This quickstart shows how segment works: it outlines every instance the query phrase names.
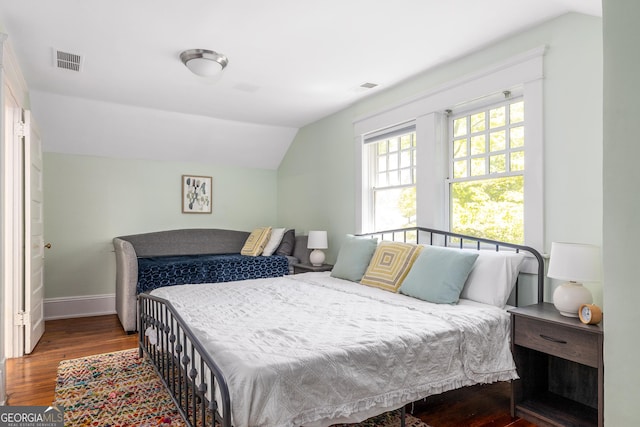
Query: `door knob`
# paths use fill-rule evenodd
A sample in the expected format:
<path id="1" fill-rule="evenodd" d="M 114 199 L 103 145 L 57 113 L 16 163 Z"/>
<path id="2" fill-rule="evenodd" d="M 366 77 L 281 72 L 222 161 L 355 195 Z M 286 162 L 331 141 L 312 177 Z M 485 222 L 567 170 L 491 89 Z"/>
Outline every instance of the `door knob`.
<path id="1" fill-rule="evenodd" d="M 48 243 L 44 245 L 45 248 L 50 249 L 52 247 L 51 243 Z"/>

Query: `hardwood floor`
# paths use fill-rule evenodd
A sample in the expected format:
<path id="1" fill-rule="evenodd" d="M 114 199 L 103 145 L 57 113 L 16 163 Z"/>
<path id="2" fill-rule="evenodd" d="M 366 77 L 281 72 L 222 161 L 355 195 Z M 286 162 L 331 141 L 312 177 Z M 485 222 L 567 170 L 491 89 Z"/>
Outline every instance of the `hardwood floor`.
<path id="1" fill-rule="evenodd" d="M 116 315 L 47 321 L 44 335 L 32 354 L 21 358 L 7 360 L 7 385 L 8 405 L 16 406 L 27 405 L 48 405 L 52 403 L 54 396 L 57 367 L 61 360 L 76 358 L 96 354 L 134 348 L 137 344 L 137 335 L 133 334 L 129 335 L 123 332 Z M 535 425 L 520 419 L 512 418 L 509 413 L 509 398 L 510 386 L 507 382 L 460 389 L 434 396 L 415 404 L 413 414 L 434 427 L 535 427 Z"/>
<path id="2" fill-rule="evenodd" d="M 8 405 L 14 406 L 29 405 L 49 405 L 53 402 L 56 380 L 57 367 L 60 361 L 97 354 L 137 347 L 137 334 L 127 335 L 123 330 L 116 315 L 104 316 L 46 321 L 45 326 L 45 333 L 32 354 L 21 358 L 7 359 L 7 387 Z"/>

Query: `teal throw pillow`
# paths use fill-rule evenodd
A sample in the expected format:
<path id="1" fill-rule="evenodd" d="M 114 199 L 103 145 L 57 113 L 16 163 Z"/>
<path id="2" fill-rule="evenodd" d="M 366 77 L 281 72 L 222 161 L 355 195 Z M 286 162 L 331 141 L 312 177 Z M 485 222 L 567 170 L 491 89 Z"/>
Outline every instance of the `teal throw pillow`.
<path id="1" fill-rule="evenodd" d="M 449 304 L 456 303 L 459 299 L 461 291 L 478 255 L 474 253 L 434 246 L 426 246 L 415 261 L 399 290 L 400 293 L 433 303 L 442 303 Z"/>
<path id="2" fill-rule="evenodd" d="M 359 282 L 364 274 L 377 247 L 377 239 L 369 238 L 359 238 L 352 235 L 347 235 L 345 240 L 341 246 L 336 262 L 330 274 L 333 277 L 352 281 Z"/>

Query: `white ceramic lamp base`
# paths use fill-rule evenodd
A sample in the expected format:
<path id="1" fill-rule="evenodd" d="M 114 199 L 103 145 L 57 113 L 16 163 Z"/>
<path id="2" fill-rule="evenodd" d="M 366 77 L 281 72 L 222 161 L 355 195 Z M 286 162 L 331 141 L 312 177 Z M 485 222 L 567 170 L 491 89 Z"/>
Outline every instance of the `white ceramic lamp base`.
<path id="1" fill-rule="evenodd" d="M 592 297 L 591 292 L 580 283 L 576 282 L 566 282 L 556 288 L 553 294 L 553 303 L 557 310 L 563 315 L 569 317 L 578 317 L 578 313 L 579 309 L 582 304 L 588 304 L 592 303 Z"/>
<path id="2" fill-rule="evenodd" d="M 324 263 L 325 257 L 325 255 L 323 251 L 318 249 L 315 249 L 310 253 L 309 260 L 313 266 L 320 266 Z"/>

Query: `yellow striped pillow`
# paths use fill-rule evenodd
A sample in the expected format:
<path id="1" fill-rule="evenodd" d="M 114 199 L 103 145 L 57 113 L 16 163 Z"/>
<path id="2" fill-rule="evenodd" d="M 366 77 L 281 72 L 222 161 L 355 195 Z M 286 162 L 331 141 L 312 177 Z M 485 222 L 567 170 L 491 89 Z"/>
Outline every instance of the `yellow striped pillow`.
<path id="1" fill-rule="evenodd" d="M 263 251 L 263 250 L 270 238 L 271 232 L 272 227 L 263 227 L 254 229 L 245 242 L 244 246 L 241 250 L 241 255 L 254 256 L 259 256 Z"/>
<path id="2" fill-rule="evenodd" d="M 396 242 L 388 242 L 382 241 L 378 246 L 360 283 L 393 292 L 397 292 L 399 288 L 418 255 L 423 247 L 415 244 Z"/>

